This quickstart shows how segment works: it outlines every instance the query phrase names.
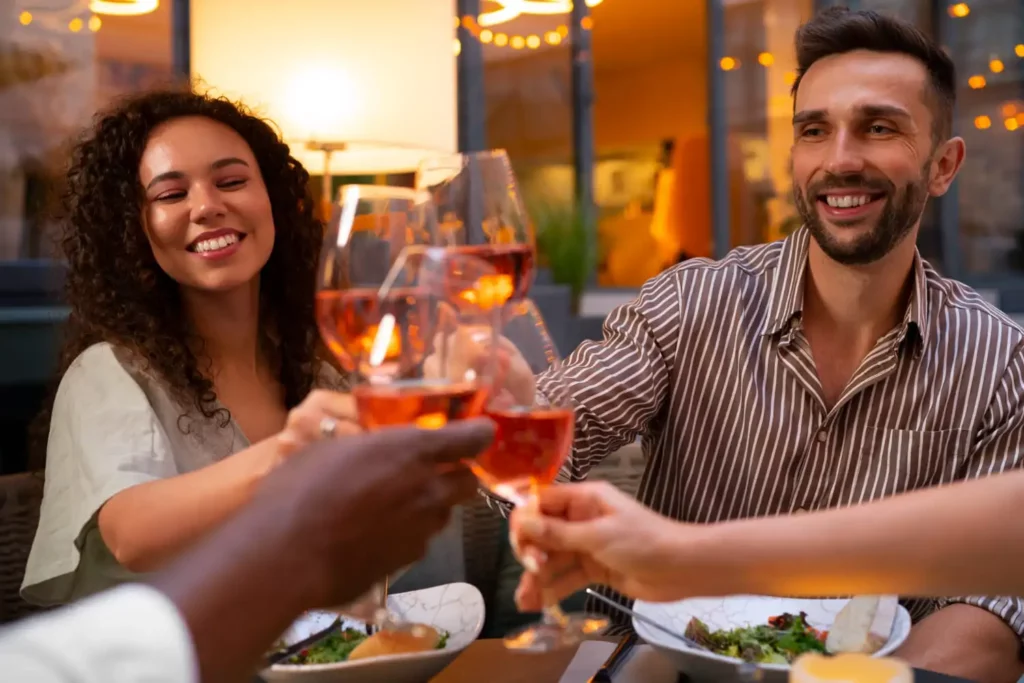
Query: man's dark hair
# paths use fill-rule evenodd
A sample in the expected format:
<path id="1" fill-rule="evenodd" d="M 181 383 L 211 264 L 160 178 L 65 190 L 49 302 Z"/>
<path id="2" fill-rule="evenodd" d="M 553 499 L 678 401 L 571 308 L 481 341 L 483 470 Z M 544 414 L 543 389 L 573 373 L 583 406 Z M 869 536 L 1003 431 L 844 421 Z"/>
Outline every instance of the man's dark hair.
<path id="1" fill-rule="evenodd" d="M 814 63 L 826 57 L 858 50 L 906 54 L 922 62 L 928 73 L 930 87 L 926 97 L 933 116 L 932 136 L 936 144 L 949 138 L 952 130 L 952 117 L 956 94 L 955 68 L 951 59 L 941 47 L 911 23 L 871 11 L 852 11 L 844 7 L 832 7 L 820 13 L 799 28 L 796 35 L 797 77 L 790 92 L 795 97 L 803 76 Z"/>

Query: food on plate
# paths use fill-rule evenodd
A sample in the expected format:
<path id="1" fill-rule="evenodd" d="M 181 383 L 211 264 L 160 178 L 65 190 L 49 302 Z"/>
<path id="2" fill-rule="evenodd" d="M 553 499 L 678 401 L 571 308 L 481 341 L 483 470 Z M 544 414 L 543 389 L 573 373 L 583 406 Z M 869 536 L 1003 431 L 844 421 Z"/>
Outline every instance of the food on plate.
<path id="1" fill-rule="evenodd" d="M 896 659 L 872 657 L 865 653 L 844 653 L 828 657 L 815 653 L 801 655 L 793 664 L 789 676 L 789 682 L 795 683 L 913 683 L 913 673 L 909 665 Z"/>
<path id="2" fill-rule="evenodd" d="M 363 630 L 350 628 L 335 632 L 305 649 L 287 660 L 286 664 L 329 664 L 386 655 L 422 652 L 446 647 L 449 634 L 426 625 L 418 625 L 410 632 L 381 631 L 369 637 Z"/>
<path id="3" fill-rule="evenodd" d="M 826 647 L 829 652 L 844 652 L 873 654 L 882 648 L 888 640 L 892 631 L 898 608 L 898 598 L 894 596 L 859 596 L 851 599 L 837 615 L 826 640 Z"/>
<path id="4" fill-rule="evenodd" d="M 716 654 L 742 659 L 748 662 L 767 664 L 788 664 L 801 654 L 812 652 L 824 653 L 827 633 L 813 628 L 807 622 L 806 612 L 795 615 L 788 613 L 770 617 L 767 624 L 762 625 L 712 631 L 700 619 L 692 618 L 687 626 L 685 636 Z"/>
<path id="5" fill-rule="evenodd" d="M 429 651 L 435 649 L 440 649 L 443 636 L 437 629 L 423 625 L 415 625 L 411 631 L 381 631 L 367 638 L 350 653 L 348 661 L 380 656 Z"/>

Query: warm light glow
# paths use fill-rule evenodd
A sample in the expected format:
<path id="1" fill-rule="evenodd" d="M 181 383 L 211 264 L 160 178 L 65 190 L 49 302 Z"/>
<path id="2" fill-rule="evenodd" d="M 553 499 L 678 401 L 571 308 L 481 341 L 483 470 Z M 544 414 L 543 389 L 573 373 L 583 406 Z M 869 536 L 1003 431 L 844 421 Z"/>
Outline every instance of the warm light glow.
<path id="1" fill-rule="evenodd" d="M 588 16 L 581 19 L 580 24 L 581 28 L 588 31 L 593 29 L 593 19 Z"/>
<path id="2" fill-rule="evenodd" d="M 987 116 L 982 115 L 975 118 L 974 123 L 975 127 L 981 130 L 987 129 L 991 127 L 991 119 Z"/>
<path id="3" fill-rule="evenodd" d="M 69 30 L 76 33 L 80 31 L 83 27 L 83 21 L 79 18 L 74 18 L 69 22 L 68 26 Z"/>
<path id="4" fill-rule="evenodd" d="M 720 66 L 723 70 L 728 71 L 735 69 L 739 65 L 736 59 L 726 56 L 728 57 L 723 57 L 720 61 Z"/>
<path id="5" fill-rule="evenodd" d="M 1024 44 L 1019 44 L 1015 46 L 1015 54 L 1019 57 L 1024 58 Z"/>
<path id="6" fill-rule="evenodd" d="M 572 0 L 490 0 L 493 4 L 497 4 L 499 8 L 479 14 L 478 21 L 481 26 L 492 26 L 513 20 L 522 15 L 548 15 L 569 14 L 572 9 Z M 587 6 L 592 8 L 601 4 L 604 0 L 585 0 Z"/>
<path id="7" fill-rule="evenodd" d="M 457 57 L 461 52 L 461 41 L 456 37 L 453 42 L 453 52 Z"/>
<path id="8" fill-rule="evenodd" d="M 90 31 L 95 32 L 99 31 L 102 26 L 102 22 L 99 16 L 94 15 L 89 19 L 88 23 L 88 27 Z"/>
<path id="9" fill-rule="evenodd" d="M 784 80 L 787 85 L 791 86 L 796 83 L 797 74 L 791 70 L 784 75 Z"/>
<path id="10" fill-rule="evenodd" d="M 997 59 L 992 59 L 989 63 L 990 70 L 994 73 L 1001 73 L 1005 67 L 1002 61 L 996 58 Z"/>
<path id="11" fill-rule="evenodd" d="M 774 58 L 772 54 L 768 52 L 763 52 L 758 55 L 758 63 L 765 67 L 770 67 L 774 62 Z"/>
<path id="12" fill-rule="evenodd" d="M 1004 121 L 1005 128 L 1010 131 L 1014 131 L 1019 128 L 1019 124 L 1016 118 L 1009 118 Z"/>
<path id="13" fill-rule="evenodd" d="M 1002 106 L 1001 110 L 1003 117 L 1011 117 L 1015 116 L 1017 112 L 1017 108 L 1014 103 L 1007 103 Z"/>
<path id="14" fill-rule="evenodd" d="M 535 35 L 531 35 L 526 38 L 526 44 L 528 48 L 533 49 L 537 49 L 540 45 L 541 41 L 539 36 Z"/>
<path id="15" fill-rule="evenodd" d="M 454 18 L 454 29 L 458 29 L 460 25 L 460 20 L 457 16 L 455 17 Z"/>
<path id="16" fill-rule="evenodd" d="M 31 13 L 27 11 L 22 11 L 19 16 L 19 20 L 22 25 L 28 25 L 32 22 L 33 18 Z"/>
<path id="17" fill-rule="evenodd" d="M 548 44 L 553 45 L 557 45 L 561 43 L 562 38 L 560 34 L 556 31 L 550 31 L 545 34 L 545 40 Z"/>
<path id="18" fill-rule="evenodd" d="M 503 33 L 497 33 L 494 37 L 494 44 L 497 46 L 502 47 L 508 44 L 509 40 L 508 36 Z"/>
<path id="19" fill-rule="evenodd" d="M 965 3 L 962 2 L 949 6 L 948 12 L 951 17 L 958 18 L 965 18 L 970 12 L 970 7 Z"/>
<path id="20" fill-rule="evenodd" d="M 986 87 L 986 80 L 984 76 L 980 75 L 972 75 L 968 80 L 969 86 L 973 89 L 980 89 Z"/>
<path id="21" fill-rule="evenodd" d="M 481 42 L 486 44 L 491 43 L 494 37 L 492 31 L 485 29 L 481 31 L 479 38 Z"/>
<path id="22" fill-rule="evenodd" d="M 563 24 L 557 27 L 556 31 L 563 39 L 568 36 L 569 31 L 567 25 Z"/>
<path id="23" fill-rule="evenodd" d="M 516 35 L 511 38 L 510 42 L 510 46 L 514 49 L 522 49 L 525 45 L 525 40 L 521 35 Z"/>
<path id="24" fill-rule="evenodd" d="M 454 67 L 451 3 L 393 0 L 351 3 L 334 0 L 289 0 L 286 12 L 278 2 L 250 2 L 240 13 L 238 0 L 204 0 L 191 3 L 191 75 L 215 94 L 241 100 L 274 123 L 297 159 L 314 175 L 322 174 L 327 156 L 317 145 L 331 143 L 330 170 L 336 175 L 414 172 L 424 158 L 456 151 L 456 71 Z M 274 50 L 253 50 L 252 45 L 274 45 Z M 410 78 L 410 65 L 415 65 L 415 78 Z"/>
<path id="25" fill-rule="evenodd" d="M 1022 112 L 1017 114 L 1016 119 L 1019 125 L 1024 125 L 1024 112 Z"/>
<path id="26" fill-rule="evenodd" d="M 90 11 L 95 14 L 105 14 L 115 16 L 134 16 L 147 14 L 152 12 L 158 8 L 159 4 L 159 0 L 90 0 L 89 7 Z"/>

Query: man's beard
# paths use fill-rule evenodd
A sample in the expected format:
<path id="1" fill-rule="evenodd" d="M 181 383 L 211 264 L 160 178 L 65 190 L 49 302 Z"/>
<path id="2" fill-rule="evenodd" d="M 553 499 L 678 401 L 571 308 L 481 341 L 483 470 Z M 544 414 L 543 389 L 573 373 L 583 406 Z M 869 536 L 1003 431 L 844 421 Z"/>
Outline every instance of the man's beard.
<path id="1" fill-rule="evenodd" d="M 887 179 L 872 179 L 860 174 L 830 175 L 809 187 L 806 195 L 794 184 L 794 197 L 796 208 L 811 234 L 824 253 L 836 262 L 847 265 L 863 265 L 875 262 L 884 257 L 904 239 L 922 215 L 928 197 L 926 164 L 919 178 L 907 184 L 897 192 L 895 186 Z M 885 205 L 873 229 L 852 243 L 845 243 L 835 238 L 826 227 L 817 210 L 817 197 L 826 190 L 843 188 L 877 193 L 884 192 L 886 196 Z M 842 226 L 844 221 L 836 220 L 836 224 Z"/>

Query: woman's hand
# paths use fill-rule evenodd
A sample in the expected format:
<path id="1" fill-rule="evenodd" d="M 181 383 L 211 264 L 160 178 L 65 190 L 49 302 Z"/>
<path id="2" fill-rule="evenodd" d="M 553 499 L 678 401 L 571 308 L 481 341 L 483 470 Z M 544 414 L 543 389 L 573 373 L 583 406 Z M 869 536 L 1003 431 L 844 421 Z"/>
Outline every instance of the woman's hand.
<path id="1" fill-rule="evenodd" d="M 363 432 L 358 423 L 355 402 L 351 394 L 325 390 L 313 390 L 304 401 L 289 412 L 284 429 L 276 437 L 279 462 L 293 453 L 317 441 L 327 438 L 337 438 Z"/>
<path id="2" fill-rule="evenodd" d="M 539 611 L 543 605 L 570 595 L 592 584 L 604 584 L 632 597 L 652 601 L 669 601 L 684 597 L 687 581 L 680 571 L 681 559 L 677 550 L 688 527 L 656 514 L 610 484 L 597 482 L 551 486 L 542 490 L 529 505 L 514 510 L 511 517 L 511 536 L 513 545 L 528 571 L 523 574 L 516 595 L 517 606 L 524 611 Z"/>

